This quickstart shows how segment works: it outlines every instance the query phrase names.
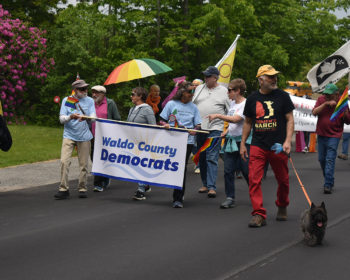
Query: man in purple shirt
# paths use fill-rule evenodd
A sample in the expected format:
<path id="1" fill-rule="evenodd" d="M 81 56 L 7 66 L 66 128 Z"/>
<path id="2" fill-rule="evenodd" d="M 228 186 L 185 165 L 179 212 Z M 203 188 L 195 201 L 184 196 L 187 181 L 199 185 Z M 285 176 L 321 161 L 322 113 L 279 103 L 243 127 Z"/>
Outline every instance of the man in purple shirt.
<path id="1" fill-rule="evenodd" d="M 92 97 L 95 102 L 95 106 L 96 114 L 98 118 L 117 120 L 121 120 L 121 118 L 116 104 L 113 100 L 106 97 L 106 88 L 100 85 L 95 85 L 97 86 L 92 87 Z M 94 192 L 101 192 L 108 187 L 110 179 L 108 177 L 98 176 L 94 176 Z M 91 144 L 92 149 L 91 156 L 92 161 L 93 159 L 94 143 L 94 139 L 92 139 Z M 95 138 L 95 121 L 92 124 L 92 133 Z"/>
<path id="2" fill-rule="evenodd" d="M 312 114 L 318 117 L 316 128 L 316 133 L 318 136 L 317 140 L 318 144 L 318 157 L 325 181 L 324 182 L 324 194 L 331 194 L 334 186 L 334 177 L 335 161 L 337 154 L 338 145 L 343 131 L 344 123 L 349 124 L 350 122 L 350 118 L 349 109 L 347 108 L 343 115 L 339 117 L 335 120 L 331 122 L 330 118 L 334 111 L 339 99 L 339 91 L 336 85 L 330 83 L 326 85 L 322 95 L 318 98 L 312 112 Z"/>

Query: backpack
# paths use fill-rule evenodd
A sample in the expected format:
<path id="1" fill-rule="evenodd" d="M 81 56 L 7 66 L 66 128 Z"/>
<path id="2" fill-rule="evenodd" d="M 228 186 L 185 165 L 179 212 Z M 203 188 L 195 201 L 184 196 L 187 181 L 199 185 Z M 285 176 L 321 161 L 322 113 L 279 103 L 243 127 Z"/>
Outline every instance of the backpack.
<path id="1" fill-rule="evenodd" d="M 11 148 L 12 144 L 12 138 L 10 132 L 8 128 L 5 120 L 1 114 L 0 117 L 0 149 L 6 152 L 7 151 Z"/>

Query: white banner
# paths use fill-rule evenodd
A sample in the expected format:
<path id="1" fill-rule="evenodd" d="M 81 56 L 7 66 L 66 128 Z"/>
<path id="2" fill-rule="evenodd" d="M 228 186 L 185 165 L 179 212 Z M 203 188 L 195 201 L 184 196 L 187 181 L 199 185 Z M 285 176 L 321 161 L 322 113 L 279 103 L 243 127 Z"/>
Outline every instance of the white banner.
<path id="1" fill-rule="evenodd" d="M 321 62 L 316 65 L 308 72 L 307 77 L 311 85 L 314 92 L 322 92 L 328 83 L 332 83 L 334 84 L 350 71 L 350 40 L 330 56 Z"/>
<path id="2" fill-rule="evenodd" d="M 95 175 L 101 175 L 115 179 L 136 182 L 158 186 L 178 189 L 182 189 L 188 133 L 172 129 L 168 130 L 155 127 L 148 127 L 144 125 L 135 123 L 118 123 L 106 120 L 96 120 L 95 142 L 93 159 L 92 172 Z"/>
<path id="3" fill-rule="evenodd" d="M 295 110 L 293 111 L 294 117 L 295 131 L 305 131 L 314 132 L 316 131 L 317 117 L 312 115 L 312 109 L 313 109 L 316 102 L 315 100 L 307 99 L 290 95 L 292 101 L 295 107 Z M 344 125 L 344 132 L 350 132 L 350 125 Z"/>

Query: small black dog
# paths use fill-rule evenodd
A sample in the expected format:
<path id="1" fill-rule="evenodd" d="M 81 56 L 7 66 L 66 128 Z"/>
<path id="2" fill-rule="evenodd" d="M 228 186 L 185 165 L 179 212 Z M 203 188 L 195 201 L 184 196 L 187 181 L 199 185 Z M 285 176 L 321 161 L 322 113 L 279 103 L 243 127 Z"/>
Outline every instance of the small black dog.
<path id="1" fill-rule="evenodd" d="M 304 241 L 308 246 L 312 246 L 321 245 L 324 237 L 327 224 L 327 212 L 323 201 L 320 206 L 316 206 L 312 203 L 310 208 L 304 211 L 301 216 L 301 227 L 304 234 Z"/>

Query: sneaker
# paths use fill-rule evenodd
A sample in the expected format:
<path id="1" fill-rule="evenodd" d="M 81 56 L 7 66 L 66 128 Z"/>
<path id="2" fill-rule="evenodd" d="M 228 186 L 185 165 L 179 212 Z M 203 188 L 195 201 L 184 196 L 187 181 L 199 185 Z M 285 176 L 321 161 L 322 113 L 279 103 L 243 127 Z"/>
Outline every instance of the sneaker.
<path id="1" fill-rule="evenodd" d="M 242 179 L 243 177 L 242 178 L 242 173 L 240 171 L 236 173 L 236 178 L 238 179 Z"/>
<path id="2" fill-rule="evenodd" d="M 304 153 L 308 153 L 308 147 L 306 147 L 301 151 Z"/>
<path id="3" fill-rule="evenodd" d="M 145 192 L 151 192 L 151 188 L 148 184 L 145 188 Z"/>
<path id="4" fill-rule="evenodd" d="M 344 160 L 348 160 L 348 155 L 344 154 L 340 154 L 339 156 L 338 154 L 338 158 Z"/>
<path id="5" fill-rule="evenodd" d="M 61 200 L 69 198 L 69 190 L 67 191 L 57 191 L 59 192 L 54 195 L 55 199 L 60 200 Z"/>
<path id="6" fill-rule="evenodd" d="M 202 187 L 197 191 L 200 193 L 207 193 L 208 192 L 208 188 L 203 186 L 204 187 Z"/>
<path id="7" fill-rule="evenodd" d="M 87 192 L 85 191 L 80 191 L 79 194 L 79 198 L 87 198 Z"/>
<path id="8" fill-rule="evenodd" d="M 287 208 L 285 207 L 278 207 L 278 210 L 276 218 L 277 221 L 286 221 L 287 219 Z"/>
<path id="9" fill-rule="evenodd" d="M 332 192 L 332 188 L 330 187 L 324 187 L 324 194 L 331 194 Z"/>
<path id="10" fill-rule="evenodd" d="M 266 221 L 262 216 L 258 215 L 254 215 L 248 225 L 250 227 L 261 227 L 266 225 Z"/>
<path id="11" fill-rule="evenodd" d="M 214 190 L 209 190 L 208 193 L 208 197 L 211 198 L 215 198 L 216 196 L 216 191 Z"/>
<path id="12" fill-rule="evenodd" d="M 222 204 L 221 202 L 220 208 L 222 209 L 226 209 L 235 207 L 235 203 L 234 199 L 230 198 L 232 197 L 227 197 L 225 201 Z"/>
<path id="13" fill-rule="evenodd" d="M 104 188 L 99 186 L 94 186 L 94 187 L 93 191 L 96 192 L 103 192 L 104 190 Z"/>
<path id="14" fill-rule="evenodd" d="M 173 206 L 171 207 L 176 208 L 183 208 L 183 203 L 179 201 L 174 201 L 173 204 Z"/>
<path id="15" fill-rule="evenodd" d="M 200 174 L 200 169 L 198 166 L 196 169 L 195 167 L 194 173 L 196 174 Z"/>
<path id="16" fill-rule="evenodd" d="M 143 192 L 140 191 L 136 191 L 135 195 L 133 197 L 134 200 L 145 200 L 146 198 Z"/>

